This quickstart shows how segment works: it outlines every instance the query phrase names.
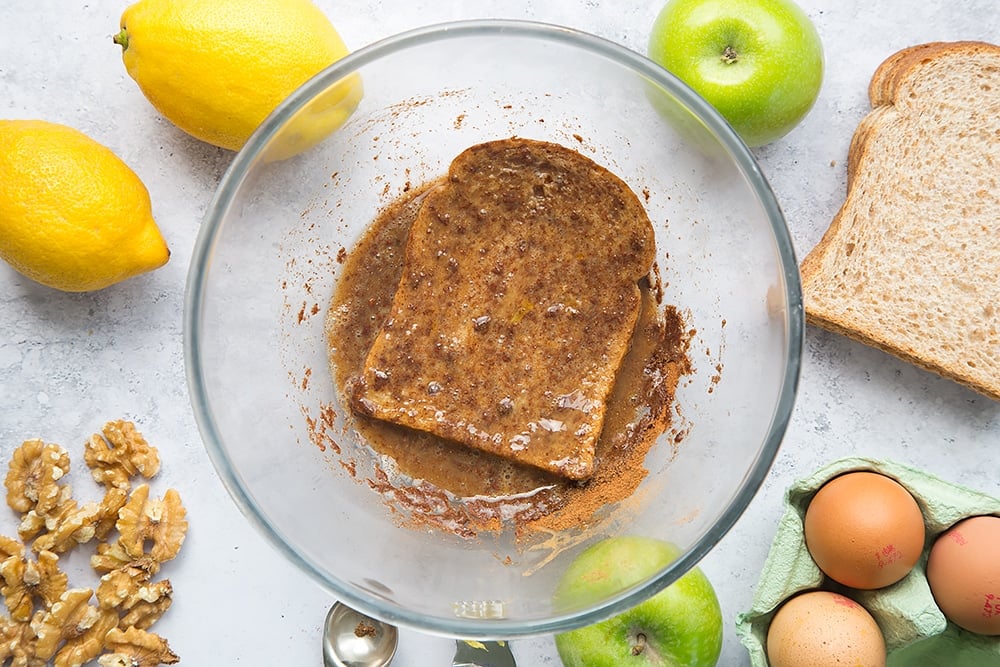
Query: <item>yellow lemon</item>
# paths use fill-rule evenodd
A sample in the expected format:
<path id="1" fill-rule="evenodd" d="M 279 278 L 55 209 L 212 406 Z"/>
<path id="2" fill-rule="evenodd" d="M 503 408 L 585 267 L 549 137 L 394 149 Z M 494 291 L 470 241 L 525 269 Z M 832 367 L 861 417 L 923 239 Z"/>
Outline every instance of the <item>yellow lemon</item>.
<path id="1" fill-rule="evenodd" d="M 152 215 L 149 193 L 137 175 L 109 149 L 71 127 L 38 120 L 0 120 L 0 257 L 25 276 L 50 287 L 73 292 L 97 290 L 130 277 L 158 268 L 167 262 L 170 253 Z"/>
<path id="2" fill-rule="evenodd" d="M 126 9 L 121 18 L 121 30 L 113 40 L 123 48 L 123 65 L 153 106 L 176 126 L 200 140 L 231 150 L 239 150 L 259 124 L 296 88 L 349 52 L 327 17 L 310 0 L 140 0 Z M 357 106 L 363 92 L 357 75 L 341 80 L 295 118 L 276 143 L 285 143 L 272 158 L 286 157 L 310 147 L 341 125 Z"/>

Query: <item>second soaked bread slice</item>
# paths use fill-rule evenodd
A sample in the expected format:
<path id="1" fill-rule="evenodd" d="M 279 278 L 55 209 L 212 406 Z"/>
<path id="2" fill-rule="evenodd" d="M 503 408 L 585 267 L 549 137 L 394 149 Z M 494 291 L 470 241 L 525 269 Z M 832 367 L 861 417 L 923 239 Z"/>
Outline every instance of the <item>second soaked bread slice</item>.
<path id="1" fill-rule="evenodd" d="M 408 237 L 402 276 L 388 317 L 368 353 L 362 373 L 349 389 L 354 409 L 377 418 L 424 431 L 573 479 L 584 480 L 593 474 L 595 444 L 601 432 L 607 400 L 636 325 L 640 304 L 638 281 L 649 273 L 656 249 L 653 228 L 639 199 L 619 177 L 577 152 L 557 144 L 523 139 L 505 139 L 472 146 L 453 160 L 446 178 L 427 194 Z"/>

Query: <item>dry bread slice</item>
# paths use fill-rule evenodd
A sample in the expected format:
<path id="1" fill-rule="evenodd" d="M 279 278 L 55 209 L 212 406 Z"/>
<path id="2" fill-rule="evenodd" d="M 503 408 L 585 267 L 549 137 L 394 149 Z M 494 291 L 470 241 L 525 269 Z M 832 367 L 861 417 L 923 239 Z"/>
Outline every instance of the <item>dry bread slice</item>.
<path id="1" fill-rule="evenodd" d="M 860 122 L 849 148 L 847 198 L 819 243 L 801 264 L 807 322 L 846 335 L 966 385 L 994 399 L 1000 399 L 1000 46 L 978 42 L 937 42 L 906 48 L 885 60 L 873 75 L 868 92 L 874 110 Z"/>

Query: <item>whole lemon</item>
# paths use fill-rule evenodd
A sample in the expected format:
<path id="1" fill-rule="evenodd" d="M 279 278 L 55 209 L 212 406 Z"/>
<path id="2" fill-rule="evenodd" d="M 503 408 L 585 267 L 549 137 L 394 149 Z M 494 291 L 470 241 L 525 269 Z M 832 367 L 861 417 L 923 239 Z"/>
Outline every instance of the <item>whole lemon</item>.
<path id="1" fill-rule="evenodd" d="M 297 87 L 348 53 L 348 49 L 326 16 L 310 0 L 140 0 L 126 9 L 121 18 L 121 30 L 113 40 L 122 47 L 124 66 L 153 106 L 180 129 L 205 142 L 231 150 L 239 150 L 259 124 Z M 285 143 L 276 158 L 288 157 L 315 144 L 343 123 L 357 105 L 362 93 L 359 79 L 355 75 L 338 83 L 290 123 L 290 130 L 277 140 Z"/>
<path id="2" fill-rule="evenodd" d="M 137 175 L 111 150 L 71 127 L 39 120 L 0 120 L 0 257 L 25 276 L 53 288 L 73 292 L 97 290 L 139 274 L 156 269 L 167 262 L 170 252 L 153 218 L 149 193 Z"/>

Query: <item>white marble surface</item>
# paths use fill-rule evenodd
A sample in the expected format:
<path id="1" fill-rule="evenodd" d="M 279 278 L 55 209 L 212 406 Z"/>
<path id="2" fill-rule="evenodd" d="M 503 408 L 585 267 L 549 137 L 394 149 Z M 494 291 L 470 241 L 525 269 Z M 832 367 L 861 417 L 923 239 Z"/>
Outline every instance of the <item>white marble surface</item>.
<path id="1" fill-rule="evenodd" d="M 159 117 L 127 75 L 111 39 L 126 2 L 68 2 L 64 0 L 6 0 L 0 10 L 0 117 L 45 119 L 70 124 L 112 148 L 142 177 L 152 194 L 155 213 L 174 254 L 162 270 L 98 293 L 71 296 L 39 287 L 0 264 L 0 454 L 5 462 L 11 450 L 26 437 L 42 437 L 80 453 L 84 438 L 111 418 L 132 418 L 162 453 L 164 467 L 154 488 L 181 488 L 193 527 L 180 558 L 165 568 L 175 587 L 176 603 L 157 626 L 188 665 L 320 665 L 320 626 L 332 597 L 282 559 L 243 519 L 211 469 L 192 416 L 183 368 L 181 306 L 192 245 L 213 191 L 233 155 L 193 140 Z M 808 329 L 799 395 L 793 420 L 769 478 L 741 520 L 701 565 L 717 587 L 727 621 L 722 665 L 749 664 L 734 631 L 735 614 L 747 608 L 781 510 L 786 485 L 834 459 L 853 454 L 894 459 L 999 496 L 1000 404 L 842 337 Z M 899 48 L 929 40 L 998 39 L 1000 19 L 996 0 L 801 0 L 824 40 L 828 71 L 818 103 L 804 123 L 783 140 L 755 152 L 784 209 L 800 258 L 817 241 L 844 196 L 846 150 L 854 127 L 867 110 L 866 84 L 877 63 Z M 628 0 L 466 0 L 318 0 L 353 49 L 404 29 L 446 20 L 489 17 L 525 18 L 569 25 L 605 36 L 642 52 L 660 2 Z M 401 666 L 450 664 L 451 642 L 404 630 L 396 663 Z M 550 637 L 515 641 L 514 650 L 520 665 L 559 665 Z M 97 492 L 77 470 L 73 475 L 81 496 Z M 0 509 L 0 531 L 13 531 L 13 518 Z"/>

